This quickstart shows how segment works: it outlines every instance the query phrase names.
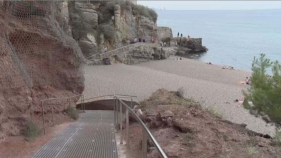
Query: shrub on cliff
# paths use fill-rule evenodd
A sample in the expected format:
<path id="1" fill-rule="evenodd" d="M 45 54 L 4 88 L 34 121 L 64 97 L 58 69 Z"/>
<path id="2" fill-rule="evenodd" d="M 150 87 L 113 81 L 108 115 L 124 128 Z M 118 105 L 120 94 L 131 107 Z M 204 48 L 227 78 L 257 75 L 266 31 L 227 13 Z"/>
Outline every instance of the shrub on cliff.
<path id="1" fill-rule="evenodd" d="M 29 120 L 28 120 L 26 124 L 26 126 L 24 130 L 24 134 L 27 138 L 28 141 L 35 139 L 37 136 L 41 134 L 39 129 L 38 128 L 36 124 Z"/>
<path id="2" fill-rule="evenodd" d="M 98 26 L 98 31 L 99 35 L 103 33 L 104 34 L 104 38 L 108 40 L 113 38 L 115 36 L 115 32 L 113 24 L 109 23 L 107 24 L 103 24 Z"/>
<path id="3" fill-rule="evenodd" d="M 263 119 L 275 123 L 279 127 L 281 127 L 281 89 L 281 66 L 278 61 L 272 62 L 264 56 L 266 54 L 261 54 L 260 58 L 254 60 L 252 64 L 252 69 L 253 73 L 251 77 L 251 86 L 248 91 L 244 91 L 245 98 L 244 107 L 249 110 L 254 111 L 255 115 L 262 116 Z M 267 71 L 271 69 L 273 76 L 269 76 Z M 252 105 L 249 104 L 248 101 L 252 101 Z"/>
<path id="4" fill-rule="evenodd" d="M 68 108 L 66 111 L 67 115 L 72 118 L 76 120 L 78 119 L 79 115 L 79 113 L 76 108 Z"/>
<path id="5" fill-rule="evenodd" d="M 142 5 L 135 5 L 134 4 L 133 9 L 136 15 L 137 14 L 138 14 L 145 17 L 149 18 L 149 19 L 154 21 L 155 23 L 157 20 L 158 16 L 156 12 L 152 9 L 149 8 Z"/>

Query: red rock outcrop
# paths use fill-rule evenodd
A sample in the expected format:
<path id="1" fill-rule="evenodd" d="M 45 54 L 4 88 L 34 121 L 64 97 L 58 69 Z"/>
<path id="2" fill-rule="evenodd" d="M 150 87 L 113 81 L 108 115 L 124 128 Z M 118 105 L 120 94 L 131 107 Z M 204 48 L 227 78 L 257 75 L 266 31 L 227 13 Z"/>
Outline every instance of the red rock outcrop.
<path id="1" fill-rule="evenodd" d="M 41 99 L 67 97 L 81 94 L 84 88 L 84 80 L 81 68 L 82 64 L 81 51 L 72 37 L 67 36 L 63 28 L 67 20 L 64 17 L 61 11 L 62 2 L 58 2 L 44 1 L 45 2 L 24 1 L 16 2 L 0 1 L 0 94 L 0 139 L 10 135 L 20 135 L 27 119 L 31 119 L 38 124 L 42 124 L 42 115 Z M 66 100 L 61 100 L 47 104 L 43 104 L 44 108 L 45 117 L 47 124 L 51 122 L 50 113 L 51 109 L 51 105 L 55 105 L 55 114 L 63 116 L 63 111 L 70 106 L 74 106 L 79 97 Z M 57 120 L 58 122 L 64 120 Z"/>

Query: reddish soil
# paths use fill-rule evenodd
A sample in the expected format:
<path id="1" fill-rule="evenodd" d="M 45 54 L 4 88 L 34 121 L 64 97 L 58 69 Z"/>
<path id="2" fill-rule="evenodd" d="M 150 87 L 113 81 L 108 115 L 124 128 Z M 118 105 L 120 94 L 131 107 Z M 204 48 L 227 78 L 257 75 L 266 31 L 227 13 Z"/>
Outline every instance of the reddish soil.
<path id="1" fill-rule="evenodd" d="M 145 116 L 143 119 L 150 128 L 154 136 L 169 158 L 221 158 L 252 158 L 256 157 L 263 158 L 281 158 L 281 149 L 272 138 L 265 138 L 261 135 L 252 131 L 246 129 L 244 124 L 241 125 L 232 123 L 221 119 L 191 100 L 181 98 L 176 95 L 176 92 L 171 92 L 161 89 L 153 94 L 149 99 L 142 102 L 141 105 Z M 140 127 L 134 122 L 130 127 L 130 138 L 131 140 L 130 151 L 134 158 L 140 157 L 142 132 Z M 151 142 L 148 142 L 148 157 L 153 158 L 157 158 L 159 157 L 155 148 L 151 146 Z"/>
<path id="2" fill-rule="evenodd" d="M 19 136 L 9 137 L 4 140 L 5 141 L 0 142 L 0 157 L 3 158 L 29 158 L 33 156 L 41 147 L 56 135 L 61 132 L 68 126 L 73 122 L 68 122 L 49 128 L 46 129 L 46 135 L 42 135 L 38 137 L 34 140 L 29 142 L 28 140 L 27 142 L 23 136 Z"/>

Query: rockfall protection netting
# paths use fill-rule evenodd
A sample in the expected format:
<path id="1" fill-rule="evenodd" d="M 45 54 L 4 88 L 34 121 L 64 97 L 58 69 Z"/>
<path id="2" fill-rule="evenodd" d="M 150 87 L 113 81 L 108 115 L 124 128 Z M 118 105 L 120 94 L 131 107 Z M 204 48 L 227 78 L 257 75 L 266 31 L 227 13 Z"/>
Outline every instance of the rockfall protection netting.
<path id="1" fill-rule="evenodd" d="M 2 20 L 0 31 L 2 35 L 0 39 L 0 89 L 16 88 L 26 86 L 30 87 L 42 85 L 51 85 L 52 75 L 51 70 L 55 69 L 57 56 L 58 52 L 68 52 L 61 46 L 69 46 L 74 48 L 80 61 L 83 56 L 81 51 L 76 41 L 71 38 L 71 34 L 68 27 L 68 12 L 64 12 L 63 8 L 68 6 L 64 1 L 53 1 L 31 0 L 28 1 L 24 0 L 14 0 L 8 1 L 4 0 L 0 0 L 0 20 Z M 60 44 L 56 41 L 60 41 L 64 44 Z"/>

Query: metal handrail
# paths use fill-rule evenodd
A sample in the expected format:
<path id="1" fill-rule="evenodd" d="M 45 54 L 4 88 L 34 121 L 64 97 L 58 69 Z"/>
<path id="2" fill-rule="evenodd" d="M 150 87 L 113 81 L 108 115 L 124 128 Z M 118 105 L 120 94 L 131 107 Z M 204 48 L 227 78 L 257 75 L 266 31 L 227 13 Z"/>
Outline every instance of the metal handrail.
<path id="1" fill-rule="evenodd" d="M 115 96 L 118 96 L 119 98 L 138 98 L 136 97 L 138 96 L 126 95 L 120 94 L 117 94 L 113 95 L 106 95 L 94 97 L 84 99 L 84 104 L 85 102 L 86 101 L 99 98 L 108 97 L 113 97 L 110 99 L 114 99 Z M 139 100 L 137 99 L 138 101 L 139 103 Z"/>
<path id="2" fill-rule="evenodd" d="M 82 97 L 81 100 L 82 108 L 85 102 L 83 101 L 87 100 L 105 97 L 113 97 L 114 103 L 114 121 L 115 125 L 120 121 L 121 138 L 121 142 L 122 144 L 122 113 L 123 113 L 122 109 L 122 105 L 124 105 L 126 109 L 126 120 L 127 140 L 127 144 L 129 148 L 128 138 L 129 134 L 129 111 L 135 119 L 139 122 L 143 130 L 143 148 L 142 146 L 143 152 L 143 157 L 146 158 L 147 156 L 147 136 L 152 142 L 156 148 L 162 158 L 168 158 L 167 156 L 154 137 L 144 123 L 135 113 L 131 107 L 125 103 L 121 98 L 131 98 L 131 106 L 133 102 L 133 98 L 137 98 L 137 100 L 138 100 L 137 96 L 127 95 L 117 94 L 115 95 L 107 95 L 95 97 L 84 99 L 84 95 L 77 95 L 69 97 L 55 98 L 50 98 L 41 100 L 42 113 L 43 125 L 44 135 L 45 133 L 45 127 L 44 112 L 44 108 L 43 103 L 46 101 L 54 100 L 58 100 L 69 99 L 77 97 Z M 117 114 L 120 109 L 121 118 L 119 120 L 118 118 L 118 114 L 116 115 L 116 111 L 117 112 Z M 118 107 L 116 103 L 116 99 L 121 103 L 119 107 Z M 53 123 L 54 125 L 53 107 L 52 105 L 52 115 Z M 85 106 L 84 109 L 85 111 Z"/>
<path id="3" fill-rule="evenodd" d="M 68 97 L 56 98 L 50 98 L 39 100 L 41 101 L 45 102 L 43 101 L 56 100 L 68 99 L 72 98 L 84 96 L 82 95 L 75 95 L 73 96 Z"/>
<path id="4" fill-rule="evenodd" d="M 156 140 L 150 131 L 146 126 L 144 123 L 135 113 L 127 104 L 117 97 L 115 96 L 116 99 L 126 107 L 135 118 L 139 122 L 142 127 L 142 128 L 148 136 L 152 142 L 155 146 L 157 150 L 160 154 L 161 157 L 164 158 L 168 158 L 164 151 L 163 150 L 157 142 Z M 120 111 L 122 113 L 122 108 L 121 106 Z M 122 115 L 121 116 L 121 124 L 122 122 Z M 146 143 L 148 142 L 144 142 L 142 143 Z M 144 149 L 142 150 L 146 150 L 148 149 Z M 127 121 L 128 118 L 126 118 Z M 122 129 L 122 124 L 121 127 Z M 127 117 L 129 116 L 125 116 Z M 121 138 L 122 139 L 122 135 Z M 122 140 L 120 141 L 122 142 Z M 145 151 L 144 153 L 146 153 Z M 144 157 L 146 157 L 145 155 Z M 128 133 L 127 134 L 128 136 Z"/>
<path id="5" fill-rule="evenodd" d="M 43 131 L 45 135 L 46 133 L 45 124 L 44 109 L 44 105 L 43 107 L 44 102 L 48 101 L 57 100 L 62 100 L 67 99 L 67 100 L 72 98 L 79 97 L 80 97 L 78 100 L 78 102 L 81 97 L 81 103 L 83 104 L 84 102 L 84 95 L 75 95 L 73 96 L 68 97 L 56 98 L 52 98 L 44 99 L 40 100 L 41 104 L 42 112 L 42 117 Z M 55 125 L 54 116 L 54 106 L 51 106 L 52 115 L 52 119 L 53 125 Z M 70 101 L 69 104 L 70 106 Z M 85 106 L 84 109 L 85 111 Z"/>

